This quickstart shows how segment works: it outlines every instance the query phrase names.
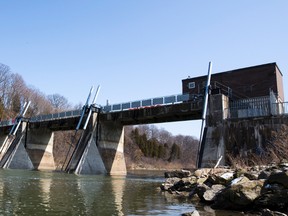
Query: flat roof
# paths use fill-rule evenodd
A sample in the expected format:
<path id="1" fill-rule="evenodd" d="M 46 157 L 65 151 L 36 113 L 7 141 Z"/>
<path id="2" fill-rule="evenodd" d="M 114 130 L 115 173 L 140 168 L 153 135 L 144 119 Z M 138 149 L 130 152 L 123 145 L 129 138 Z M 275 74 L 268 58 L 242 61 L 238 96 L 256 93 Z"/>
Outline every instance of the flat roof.
<path id="1" fill-rule="evenodd" d="M 223 72 L 217 72 L 210 75 L 214 76 L 212 75 L 217 75 L 221 74 L 220 75 L 225 73 L 229 73 L 238 72 L 243 70 L 247 70 L 260 67 L 272 66 L 272 65 L 276 66 L 282 77 L 283 75 L 278 66 L 276 62 L 271 62 L 273 63 L 268 63 L 259 65 L 246 67 L 242 68 L 235 69 Z M 192 79 L 205 77 L 208 75 L 204 75 L 202 76 L 193 77 L 189 77 L 185 79 L 182 80 Z"/>

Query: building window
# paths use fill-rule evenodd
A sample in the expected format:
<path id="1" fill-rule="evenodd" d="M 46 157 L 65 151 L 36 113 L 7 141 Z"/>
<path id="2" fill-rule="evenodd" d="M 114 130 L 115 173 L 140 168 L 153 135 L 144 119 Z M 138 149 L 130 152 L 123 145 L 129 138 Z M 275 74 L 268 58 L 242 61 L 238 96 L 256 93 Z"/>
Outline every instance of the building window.
<path id="1" fill-rule="evenodd" d="M 190 89 L 194 89 L 195 87 L 195 82 L 189 82 L 188 85 L 189 90 Z"/>

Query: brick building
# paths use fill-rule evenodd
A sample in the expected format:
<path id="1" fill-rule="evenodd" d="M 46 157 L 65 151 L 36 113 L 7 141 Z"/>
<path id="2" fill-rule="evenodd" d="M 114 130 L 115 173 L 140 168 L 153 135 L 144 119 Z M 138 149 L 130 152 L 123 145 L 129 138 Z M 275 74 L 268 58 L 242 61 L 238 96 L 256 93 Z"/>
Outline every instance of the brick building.
<path id="1" fill-rule="evenodd" d="M 235 100 L 249 98 L 259 97 L 264 96 L 269 96 L 271 89 L 277 97 L 279 102 L 284 101 L 284 94 L 283 87 L 282 74 L 276 63 L 270 63 L 266 64 L 243 68 L 238 69 L 219 73 L 215 73 L 211 75 L 211 93 L 214 94 L 221 93 L 227 95 L 230 99 Z M 183 94 L 188 93 L 192 95 L 199 95 L 203 94 L 207 80 L 207 76 L 199 76 L 201 77 L 188 78 L 182 80 L 182 88 Z"/>

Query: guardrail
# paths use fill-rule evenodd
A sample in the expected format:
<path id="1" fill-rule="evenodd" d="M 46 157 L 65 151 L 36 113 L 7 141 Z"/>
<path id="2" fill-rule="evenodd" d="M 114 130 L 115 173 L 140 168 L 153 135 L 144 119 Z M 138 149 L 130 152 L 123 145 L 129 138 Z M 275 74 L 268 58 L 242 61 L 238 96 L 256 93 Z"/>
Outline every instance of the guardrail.
<path id="1" fill-rule="evenodd" d="M 263 98 L 259 98 L 258 100 L 251 100 L 249 99 L 241 101 L 243 102 L 237 102 L 233 104 L 234 106 L 228 108 L 224 111 L 224 115 L 228 117 L 229 118 L 239 118 L 254 117 L 265 116 L 269 116 L 274 115 L 272 116 L 283 115 L 288 115 L 288 102 L 270 103 L 268 96 L 265 100 L 264 96 Z"/>
<path id="2" fill-rule="evenodd" d="M 271 105 L 272 110 L 272 114 L 275 115 L 287 115 L 288 113 L 288 102 L 281 102 L 277 103 L 272 103 L 272 107 Z"/>
<path id="3" fill-rule="evenodd" d="M 0 123 L 0 127 L 9 126 L 13 125 L 15 121 L 15 119 L 8 119 L 10 120 L 1 121 Z"/>
<path id="4" fill-rule="evenodd" d="M 161 97 L 152 98 L 148 99 L 133 101 L 122 103 L 113 104 L 102 107 L 103 112 L 112 112 L 125 110 L 141 108 L 148 108 L 146 107 L 165 105 L 179 103 L 190 100 L 195 100 L 200 99 L 201 96 L 199 95 L 181 94 L 177 94 L 179 95 L 173 95 Z"/>
<path id="5" fill-rule="evenodd" d="M 74 117 L 77 117 L 81 115 L 82 110 L 70 110 L 72 111 L 67 111 L 63 112 L 50 114 L 42 115 L 35 116 L 30 118 L 29 121 L 32 122 L 36 122 L 48 120 L 58 119 Z M 13 125 L 15 121 L 15 119 L 8 119 L 10 120 L 0 121 L 0 127 L 9 126 Z"/>
<path id="6" fill-rule="evenodd" d="M 73 110 L 71 111 L 67 111 L 59 113 L 50 114 L 35 116 L 30 118 L 30 122 L 35 122 L 49 120 L 65 118 L 76 117 L 81 115 L 82 110 Z"/>

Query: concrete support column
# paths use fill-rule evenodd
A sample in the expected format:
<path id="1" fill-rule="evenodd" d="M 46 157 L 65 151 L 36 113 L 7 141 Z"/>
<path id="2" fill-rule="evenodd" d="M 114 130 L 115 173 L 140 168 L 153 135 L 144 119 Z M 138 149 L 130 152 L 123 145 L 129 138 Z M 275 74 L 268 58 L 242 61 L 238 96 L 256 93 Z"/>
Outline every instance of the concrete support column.
<path id="1" fill-rule="evenodd" d="M 206 136 L 204 137 L 205 141 L 203 147 L 202 161 L 201 166 L 204 167 L 213 167 L 217 162 L 222 155 L 223 159 L 221 161 L 220 165 L 225 165 L 225 144 L 224 140 L 225 133 L 223 125 L 223 121 L 228 118 L 229 99 L 226 95 L 218 94 L 216 95 L 210 95 L 209 106 L 207 118 L 206 123 Z"/>
<path id="2" fill-rule="evenodd" d="M 51 130 L 47 129 L 32 129 L 34 130 L 29 130 L 26 146 L 27 151 L 35 168 L 35 169 L 42 170 L 55 170 L 55 167 L 53 153 L 54 134 Z"/>
<path id="3" fill-rule="evenodd" d="M 100 122 L 100 133 L 98 145 L 99 150 L 106 169 L 108 174 L 113 175 L 126 175 L 127 173 L 125 160 L 124 155 L 124 129 L 123 125 L 113 122 Z"/>

